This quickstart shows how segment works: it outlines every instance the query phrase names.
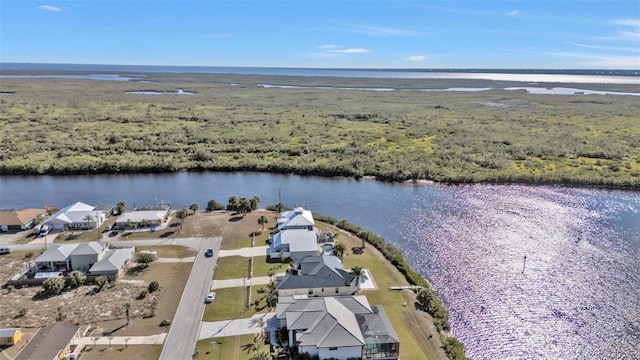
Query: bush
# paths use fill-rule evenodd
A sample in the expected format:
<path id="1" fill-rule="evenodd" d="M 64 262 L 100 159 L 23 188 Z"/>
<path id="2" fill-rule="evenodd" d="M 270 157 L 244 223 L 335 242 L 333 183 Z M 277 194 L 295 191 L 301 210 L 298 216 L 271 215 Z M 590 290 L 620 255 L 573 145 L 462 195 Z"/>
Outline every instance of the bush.
<path id="1" fill-rule="evenodd" d="M 142 289 L 138 296 L 138 299 L 141 300 L 143 299 L 148 295 L 149 291 L 147 288 L 143 288 L 145 289 Z"/>
<path id="2" fill-rule="evenodd" d="M 19 311 L 19 315 L 20 317 L 24 317 L 27 313 L 28 312 L 28 308 L 24 307 L 26 308 L 21 308 Z"/>
<path id="3" fill-rule="evenodd" d="M 61 277 L 52 277 L 54 278 L 49 278 L 44 281 L 43 284 L 43 289 L 46 295 L 54 295 L 58 294 L 64 289 L 65 285 L 65 279 Z"/>
<path id="4" fill-rule="evenodd" d="M 97 284 L 98 291 L 102 290 L 105 285 L 109 282 L 108 278 L 106 276 L 102 275 L 103 276 L 98 276 L 95 280 L 96 286 Z"/>
<path id="5" fill-rule="evenodd" d="M 441 340 L 443 344 L 443 348 L 449 359 L 454 360 L 463 360 L 467 359 L 464 353 L 464 346 L 460 341 L 453 337 L 445 336 L 441 336 Z"/>
<path id="6" fill-rule="evenodd" d="M 209 211 L 224 210 L 225 208 L 225 206 L 215 200 L 210 200 L 207 205 L 206 210 Z"/>
<path id="7" fill-rule="evenodd" d="M 148 264 L 154 261 L 154 256 L 150 253 L 141 253 L 143 252 L 136 254 L 136 262 L 142 264 L 143 267 L 148 267 Z"/>
<path id="8" fill-rule="evenodd" d="M 169 320 L 164 319 L 160 322 L 160 326 L 163 327 L 170 326 L 172 322 Z"/>
<path id="9" fill-rule="evenodd" d="M 157 291 L 159 288 L 159 283 L 157 281 L 153 281 L 149 284 L 148 289 L 149 293 L 151 293 Z"/>
<path id="10" fill-rule="evenodd" d="M 76 288 L 84 284 L 86 280 L 86 276 L 82 273 L 79 271 L 75 270 L 68 274 L 66 278 L 66 282 L 67 286 L 74 288 Z"/>

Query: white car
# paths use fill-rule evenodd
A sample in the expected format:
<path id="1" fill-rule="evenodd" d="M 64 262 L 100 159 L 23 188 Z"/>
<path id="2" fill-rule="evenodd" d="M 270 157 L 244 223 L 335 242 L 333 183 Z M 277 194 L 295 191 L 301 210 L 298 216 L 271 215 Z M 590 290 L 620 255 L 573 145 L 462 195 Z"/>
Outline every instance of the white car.
<path id="1" fill-rule="evenodd" d="M 212 303 L 214 300 L 216 296 L 216 293 L 214 292 L 209 292 L 205 300 L 205 303 Z"/>

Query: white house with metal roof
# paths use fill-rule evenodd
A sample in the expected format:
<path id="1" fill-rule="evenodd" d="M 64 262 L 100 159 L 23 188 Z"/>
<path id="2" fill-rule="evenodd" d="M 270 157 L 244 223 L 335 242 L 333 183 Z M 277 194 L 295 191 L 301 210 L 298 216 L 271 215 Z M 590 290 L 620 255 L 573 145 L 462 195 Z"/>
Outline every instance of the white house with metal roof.
<path id="1" fill-rule="evenodd" d="M 44 225 L 48 225 L 51 229 L 56 230 L 89 229 L 95 229 L 102 225 L 106 218 L 107 217 L 103 210 L 97 210 L 95 206 L 86 204 L 81 202 L 77 202 L 60 210 L 44 222 Z"/>
<path id="2" fill-rule="evenodd" d="M 135 247 L 127 248 L 111 250 L 108 250 L 100 261 L 92 266 L 89 270 L 89 275 L 103 275 L 119 277 L 127 268 L 129 262 L 132 258 L 135 252 Z"/>
<path id="3" fill-rule="evenodd" d="M 304 353 L 324 359 L 332 358 L 337 360 L 358 359 L 398 359 L 399 353 L 399 340 L 384 311 L 381 306 L 371 306 L 365 296 L 318 297 L 310 298 L 287 297 L 279 298 L 277 305 L 277 314 L 268 321 L 268 329 L 270 333 L 270 342 L 275 346 L 286 346 L 290 348 L 297 348 L 297 353 Z M 286 339 L 279 339 L 277 333 L 286 333 Z"/>
<path id="4" fill-rule="evenodd" d="M 122 229 L 133 226 L 137 227 L 157 227 L 169 219 L 169 209 L 159 209 L 157 210 L 147 210 L 126 212 L 118 217 L 115 224 Z"/>
<path id="5" fill-rule="evenodd" d="M 319 251 L 318 246 L 318 233 L 315 228 L 315 223 L 311 212 L 302 208 L 295 208 L 297 209 L 281 213 L 281 217 L 277 221 L 277 230 L 270 235 L 270 245 L 267 251 L 267 258 L 281 259 L 290 258 L 296 261 L 306 256 L 317 255 Z"/>

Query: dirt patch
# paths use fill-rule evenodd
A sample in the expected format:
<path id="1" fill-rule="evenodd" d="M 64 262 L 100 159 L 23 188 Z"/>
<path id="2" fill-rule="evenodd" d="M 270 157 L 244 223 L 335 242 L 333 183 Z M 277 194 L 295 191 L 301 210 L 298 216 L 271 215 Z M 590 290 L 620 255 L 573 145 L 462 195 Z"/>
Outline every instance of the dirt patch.
<path id="1" fill-rule="evenodd" d="M 114 333 L 118 334 L 145 335 L 167 331 L 158 325 L 162 319 L 172 320 L 191 269 L 192 263 L 152 263 L 148 268 L 140 272 L 131 271 L 116 282 L 107 284 L 101 291 L 96 292 L 94 285 L 86 285 L 67 290 L 56 296 L 44 297 L 41 294 L 42 287 L 21 287 L 5 286 L 0 291 L 0 300 L 3 304 L 3 310 L 0 314 L 0 328 L 20 327 L 27 328 L 41 327 L 59 321 L 78 325 L 93 324 L 99 327 L 93 334 L 108 333 L 120 327 L 126 323 L 125 303 L 130 303 L 130 312 L 131 325 Z M 0 280 L 3 284 L 23 266 L 27 265 L 26 251 L 16 252 L 0 257 Z M 141 293 L 153 279 L 160 283 L 160 290 L 141 297 Z"/>

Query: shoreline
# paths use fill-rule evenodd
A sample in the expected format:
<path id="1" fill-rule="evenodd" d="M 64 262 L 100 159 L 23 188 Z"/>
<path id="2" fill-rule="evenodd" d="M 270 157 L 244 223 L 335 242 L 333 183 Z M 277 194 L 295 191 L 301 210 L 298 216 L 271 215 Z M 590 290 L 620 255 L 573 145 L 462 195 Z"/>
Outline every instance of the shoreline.
<path id="1" fill-rule="evenodd" d="M 622 186 L 602 183 L 589 183 L 577 181 L 572 182 L 568 181 L 533 181 L 529 182 L 521 181 L 483 181 L 473 182 L 461 180 L 440 181 L 429 179 L 414 179 L 392 180 L 382 179 L 374 175 L 356 176 L 324 174 L 320 173 L 304 172 L 290 172 L 247 170 L 241 168 L 235 169 L 226 168 L 220 169 L 184 169 L 173 171 L 162 171 L 162 170 L 147 172 L 131 171 L 109 172 L 69 172 L 47 173 L 30 172 L 26 171 L 22 173 L 14 174 L 0 173 L 0 177 L 27 177 L 50 176 L 55 177 L 74 176 L 108 176 L 131 175 L 143 175 L 189 173 L 201 173 L 205 172 L 220 173 L 250 173 L 304 176 L 314 176 L 322 178 L 356 180 L 354 181 L 367 180 L 376 181 L 384 183 L 390 183 L 425 186 L 462 186 L 485 185 L 518 186 L 542 186 L 572 188 L 612 190 L 631 191 L 640 191 L 640 179 L 637 184 L 623 185 Z"/>

